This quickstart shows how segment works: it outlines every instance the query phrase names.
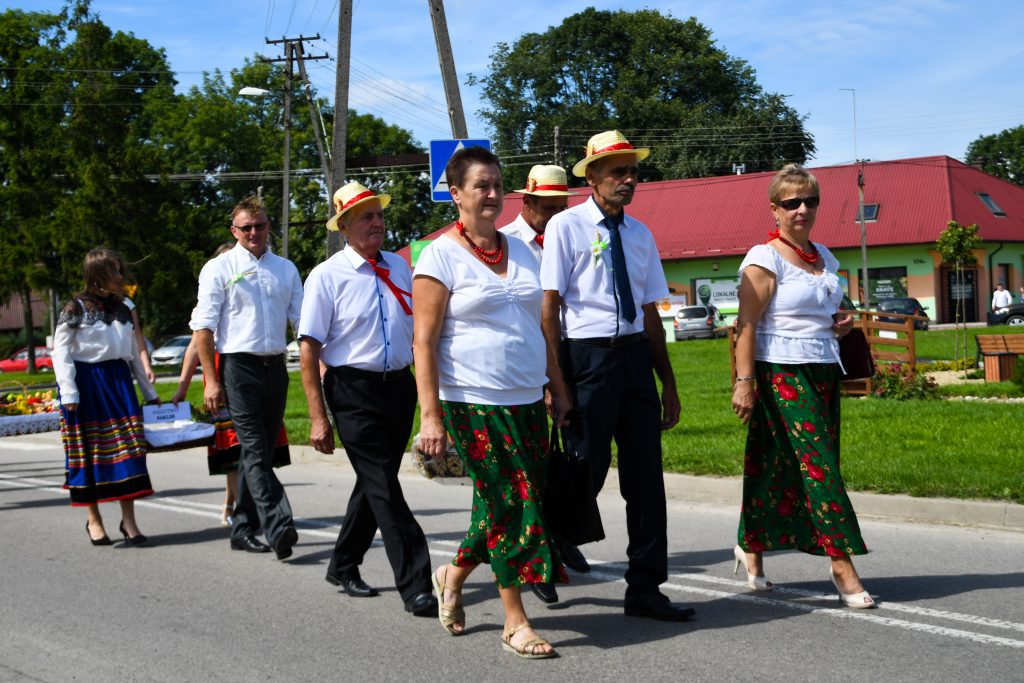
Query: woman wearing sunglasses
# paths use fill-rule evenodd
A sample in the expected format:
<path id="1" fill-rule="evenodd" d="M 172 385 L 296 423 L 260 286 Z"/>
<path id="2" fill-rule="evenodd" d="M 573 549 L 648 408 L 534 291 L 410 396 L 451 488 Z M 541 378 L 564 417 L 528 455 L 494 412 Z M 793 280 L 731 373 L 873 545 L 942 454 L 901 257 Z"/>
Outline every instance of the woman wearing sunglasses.
<path id="1" fill-rule="evenodd" d="M 777 224 L 766 243 L 754 246 L 740 265 L 739 312 L 736 323 L 736 380 L 732 403 L 734 411 L 748 428 L 745 456 L 743 494 L 734 572 L 743 564 L 749 589 L 760 591 L 771 590 L 772 584 L 764 576 L 762 552 L 793 549 L 830 558 L 829 575 L 845 607 L 874 608 L 875 602 L 865 590 L 849 556 L 867 553 L 840 471 L 840 414 L 839 383 L 841 376 L 837 339 L 853 328 L 853 318 L 838 311 L 844 293 L 837 278 L 838 260 L 823 246 L 810 241 L 820 199 L 818 181 L 802 167 L 790 163 L 775 175 L 769 188 L 770 206 Z"/>

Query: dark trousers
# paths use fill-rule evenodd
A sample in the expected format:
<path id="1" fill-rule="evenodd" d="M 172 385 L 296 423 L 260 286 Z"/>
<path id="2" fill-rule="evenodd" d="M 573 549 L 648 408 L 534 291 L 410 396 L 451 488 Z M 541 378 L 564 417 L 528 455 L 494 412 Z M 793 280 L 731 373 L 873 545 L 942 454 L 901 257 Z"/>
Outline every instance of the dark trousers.
<path id="1" fill-rule="evenodd" d="M 268 542 L 273 545 L 286 527 L 293 526 L 293 514 L 283 486 L 278 479 L 271 464 L 273 453 L 284 415 L 289 380 L 282 355 L 268 362 L 264 357 L 247 354 L 222 354 L 220 368 L 229 411 L 240 445 L 238 488 L 233 516 L 232 539 L 240 539 L 262 528 Z"/>
<path id="2" fill-rule="evenodd" d="M 611 439 L 616 441 L 620 492 L 626 503 L 629 566 L 626 572 L 627 598 L 653 592 L 667 580 L 667 516 L 662 464 L 660 421 L 661 405 L 654 378 L 650 343 L 644 340 L 626 347 L 611 348 L 566 341 L 562 343 L 560 361 L 573 399 L 574 411 L 567 434 L 569 444 L 590 461 L 594 475 L 595 492 L 602 490 L 611 462 Z"/>
<path id="3" fill-rule="evenodd" d="M 331 367 L 324 376 L 325 399 L 334 418 L 338 434 L 357 477 L 328 570 L 334 576 L 345 577 L 356 573 L 379 528 L 400 595 L 405 602 L 420 592 L 430 591 L 430 559 L 426 540 L 404 497 L 398 477 L 399 468 L 411 432 L 417 397 L 415 380 L 408 368 L 385 381 L 380 373 L 371 373 L 347 367 Z"/>

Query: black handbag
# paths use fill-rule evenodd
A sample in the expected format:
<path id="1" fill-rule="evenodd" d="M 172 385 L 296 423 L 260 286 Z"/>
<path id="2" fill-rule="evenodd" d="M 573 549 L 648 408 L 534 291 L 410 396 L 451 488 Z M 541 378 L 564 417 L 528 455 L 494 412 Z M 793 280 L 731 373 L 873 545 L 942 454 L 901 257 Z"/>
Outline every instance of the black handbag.
<path id="1" fill-rule="evenodd" d="M 575 545 L 579 545 L 604 539 L 605 535 L 594 488 L 590 463 L 573 449 L 564 448 L 560 430 L 553 425 L 549 444 L 547 484 L 544 491 L 543 508 L 547 524 L 555 539 Z"/>
<path id="2" fill-rule="evenodd" d="M 843 380 L 855 380 L 872 378 L 875 373 L 875 367 L 869 344 L 862 330 L 854 327 L 848 334 L 839 338 L 839 349 L 841 364 L 846 373 Z"/>

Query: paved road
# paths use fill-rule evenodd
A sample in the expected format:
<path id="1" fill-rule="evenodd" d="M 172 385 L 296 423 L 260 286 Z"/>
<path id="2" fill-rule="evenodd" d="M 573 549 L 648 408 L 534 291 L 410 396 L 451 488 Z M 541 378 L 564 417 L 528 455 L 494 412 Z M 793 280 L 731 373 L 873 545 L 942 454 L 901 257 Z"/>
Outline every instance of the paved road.
<path id="1" fill-rule="evenodd" d="M 0 439 L 0 524 L 4 546 L 0 559 L 0 681 L 44 681 L 461 680 L 757 680 L 1020 680 L 1024 650 L 1024 534 L 1010 531 L 865 520 L 863 527 L 872 554 L 857 561 L 868 586 L 881 601 L 881 609 L 860 613 L 838 607 L 822 560 L 791 552 L 769 557 L 767 568 L 778 589 L 770 595 L 751 595 L 731 573 L 730 552 L 737 522 L 735 506 L 675 500 L 669 504 L 671 578 L 663 589 L 675 600 L 697 606 L 698 620 L 684 624 L 668 624 L 624 617 L 621 608 L 624 549 L 623 506 L 612 490 L 600 499 L 610 539 L 583 548 L 596 567 L 561 589 L 562 602 L 548 609 L 529 594 L 526 603 L 534 625 L 560 649 L 558 661 L 521 661 L 500 651 L 500 603 L 485 567 L 466 587 L 469 632 L 459 639 L 448 636 L 434 619 L 407 616 L 393 587 L 382 547 L 370 550 L 362 576 L 384 590 L 378 599 L 348 599 L 323 581 L 326 562 L 354 478 L 347 464 L 303 459 L 280 471 L 299 519 L 300 541 L 291 562 L 231 551 L 219 519 L 222 480 L 205 476 L 205 454 L 200 450 L 150 455 L 150 469 L 159 494 L 139 502 L 138 518 L 153 544 L 140 548 L 90 546 L 83 534 L 84 512 L 68 507 L 58 435 L 52 433 Z M 468 520 L 469 488 L 435 484 L 410 475 L 402 483 L 425 530 L 436 564 L 450 559 Z M 119 515 L 116 505 L 103 505 L 108 531 L 116 531 Z"/>

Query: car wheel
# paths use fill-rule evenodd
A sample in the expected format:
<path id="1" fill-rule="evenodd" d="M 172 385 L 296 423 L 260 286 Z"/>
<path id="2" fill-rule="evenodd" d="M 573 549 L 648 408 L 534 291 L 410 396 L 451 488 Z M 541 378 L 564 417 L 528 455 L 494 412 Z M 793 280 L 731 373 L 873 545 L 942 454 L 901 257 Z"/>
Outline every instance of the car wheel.
<path id="1" fill-rule="evenodd" d="M 1013 315 L 1008 318 L 1005 322 L 1006 325 L 1013 326 L 1019 326 L 1024 325 L 1024 316 L 1020 315 Z"/>

